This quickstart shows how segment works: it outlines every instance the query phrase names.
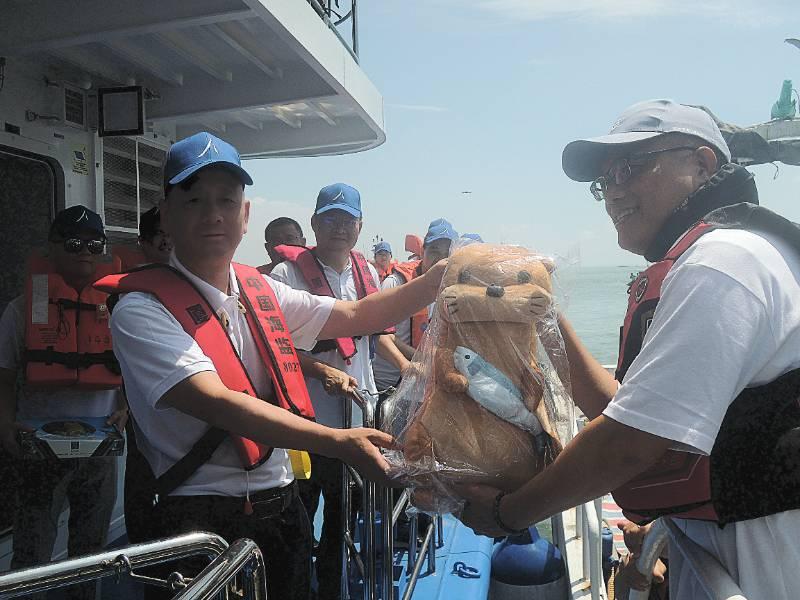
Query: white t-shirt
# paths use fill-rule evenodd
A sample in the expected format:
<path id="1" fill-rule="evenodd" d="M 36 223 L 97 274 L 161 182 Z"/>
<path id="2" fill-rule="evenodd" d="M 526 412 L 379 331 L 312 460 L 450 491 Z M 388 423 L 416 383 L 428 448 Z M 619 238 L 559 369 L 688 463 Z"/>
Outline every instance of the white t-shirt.
<path id="1" fill-rule="evenodd" d="M 65 387 L 53 390 L 29 390 L 23 384 L 19 389 L 17 401 L 17 419 L 22 421 L 30 419 L 47 418 L 104 417 L 117 409 L 117 389 L 96 391 Z M 25 298 L 23 294 L 11 301 L 7 306 L 0 320 L 0 367 L 14 371 L 19 371 L 24 368 L 23 355 L 25 344 L 25 319 L 26 313 Z"/>
<path id="2" fill-rule="evenodd" d="M 160 403 L 161 397 L 178 383 L 199 372 L 216 370 L 213 364 L 170 312 L 153 295 L 137 292 L 124 295 L 113 311 L 111 322 L 114 350 L 121 364 L 127 396 L 137 427 L 137 444 L 158 477 L 189 451 L 192 446 L 209 428 L 207 423 Z M 231 439 L 226 438 L 210 459 L 171 495 L 210 495 L 239 496 L 285 485 L 294 480 L 286 450 L 275 449 L 267 462 L 248 473 L 243 470 Z M 229 319 L 228 334 L 249 374 L 259 398 L 268 398 L 272 388 L 270 377 L 261 360 L 244 316 L 238 309 L 239 289 L 231 267 L 230 295 L 225 294 L 188 271 L 173 254 L 169 263 L 188 277 L 218 314 L 225 313 Z M 300 348 L 312 347 L 320 330 L 327 321 L 335 301 L 300 292 L 264 277 L 276 295 L 295 345 Z"/>
<path id="3" fill-rule="evenodd" d="M 661 298 L 641 351 L 632 364 L 623 384 L 603 414 L 621 423 L 675 441 L 674 449 L 710 454 L 724 416 L 732 400 L 745 388 L 765 384 L 800 366 L 800 256 L 782 240 L 741 230 L 716 230 L 705 235 L 677 261 L 663 282 Z M 800 509 L 731 524 L 721 530 L 715 523 L 674 519 L 689 537 L 716 557 L 736 580 L 749 600 L 787 600 L 797 598 L 800 587 Z M 670 594 L 682 599 L 706 598 L 676 552 L 670 552 Z"/>
<path id="4" fill-rule="evenodd" d="M 355 342 L 357 352 L 350 360 L 350 364 L 346 363 L 335 349 L 311 355 L 349 374 L 357 380 L 360 389 L 365 389 L 374 394 L 376 389 L 369 352 L 369 336 L 363 336 Z M 319 379 L 305 378 L 318 422 L 331 427 L 343 428 L 343 402 L 352 402 L 344 398 L 328 395 Z M 335 269 L 323 264 L 324 273 L 337 299 L 356 301 L 358 297 L 353 276 L 352 266 L 349 261 L 340 275 Z M 299 268 L 289 261 L 284 261 L 275 267 L 270 276 L 296 289 L 307 291 L 309 288 Z M 352 426 L 362 426 L 362 415 L 358 406 L 352 403 Z M 379 281 L 375 267 L 367 264 L 375 281 Z"/>
<path id="5" fill-rule="evenodd" d="M 379 390 L 387 389 L 387 387 L 396 385 L 400 377 L 400 372 L 394 364 L 376 355 L 373 364 L 373 371 L 376 384 Z M 411 319 L 407 319 L 397 324 L 395 336 L 401 341 L 409 345 L 411 344 Z M 403 284 L 405 281 L 400 275 L 393 273 L 385 278 L 381 286 L 382 290 L 393 288 Z"/>

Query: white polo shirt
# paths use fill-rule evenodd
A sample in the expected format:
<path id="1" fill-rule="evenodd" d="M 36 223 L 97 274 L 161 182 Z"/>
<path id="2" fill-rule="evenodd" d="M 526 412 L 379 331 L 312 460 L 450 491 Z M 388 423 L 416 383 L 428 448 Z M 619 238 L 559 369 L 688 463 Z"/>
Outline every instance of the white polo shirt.
<path id="1" fill-rule="evenodd" d="M 357 352 L 350 360 L 350 364 L 346 363 L 335 349 L 315 354 L 313 356 L 347 373 L 356 379 L 360 388 L 365 389 L 374 394 L 376 390 L 372 368 L 372 362 L 369 357 L 369 336 L 363 336 L 355 342 Z M 331 427 L 343 428 L 343 403 L 350 400 L 328 395 L 320 381 L 316 379 L 305 378 L 318 422 Z M 358 300 L 351 262 L 349 261 L 341 273 L 321 262 L 325 275 L 336 298 L 343 300 Z M 296 289 L 307 291 L 309 288 L 299 268 L 293 263 L 286 260 L 275 267 L 271 273 L 271 277 Z M 362 416 L 359 408 L 353 403 L 352 418 L 353 426 L 362 425 Z M 367 264 L 375 281 L 379 281 L 375 267 Z"/>
<path id="2" fill-rule="evenodd" d="M 400 370 L 392 363 L 377 355 L 373 362 L 373 371 L 376 384 L 378 389 L 382 390 L 388 387 L 396 385 L 400 377 Z M 411 345 L 411 318 L 404 320 L 396 325 L 396 338 L 408 345 Z M 405 283 L 405 279 L 400 275 L 393 273 L 386 277 L 382 283 L 381 289 L 384 290 L 400 286 Z"/>
<path id="3" fill-rule="evenodd" d="M 178 383 L 201 371 L 216 371 L 213 364 L 170 312 L 151 294 L 137 292 L 124 295 L 113 311 L 111 325 L 114 350 L 121 364 L 128 401 L 137 425 L 137 444 L 158 477 L 178 460 L 187 454 L 192 446 L 209 428 L 207 423 L 161 403 L 161 398 Z M 267 462 L 248 473 L 243 470 L 232 441 L 227 437 L 208 461 L 171 495 L 210 495 L 239 496 L 285 485 L 294 479 L 285 449 L 275 449 Z M 244 316 L 239 310 L 239 290 L 232 267 L 230 273 L 230 295 L 223 293 L 187 270 L 172 253 L 170 264 L 188 277 L 218 314 L 225 313 L 228 318 L 228 334 L 248 373 L 260 398 L 268 398 L 272 389 L 272 382 L 261 360 Z M 319 332 L 327 321 L 335 300 L 301 292 L 264 277 L 276 295 L 295 345 L 299 348 L 313 347 Z"/>

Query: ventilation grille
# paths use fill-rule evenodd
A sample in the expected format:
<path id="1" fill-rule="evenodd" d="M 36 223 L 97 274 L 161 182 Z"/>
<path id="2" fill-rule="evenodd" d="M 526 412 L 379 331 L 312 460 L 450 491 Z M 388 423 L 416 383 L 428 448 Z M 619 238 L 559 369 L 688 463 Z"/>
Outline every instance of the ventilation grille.
<path id="1" fill-rule="evenodd" d="M 138 215 L 158 205 L 163 195 L 163 172 L 162 168 L 165 152 L 161 149 L 131 138 L 119 137 L 111 137 L 103 139 L 103 167 L 105 224 L 107 228 L 115 228 L 115 237 L 121 236 L 127 240 L 138 235 Z"/>
<path id="2" fill-rule="evenodd" d="M 86 129 L 86 96 L 83 90 L 65 85 L 63 88 L 64 94 L 64 109 L 63 120 L 65 124 L 82 129 Z"/>

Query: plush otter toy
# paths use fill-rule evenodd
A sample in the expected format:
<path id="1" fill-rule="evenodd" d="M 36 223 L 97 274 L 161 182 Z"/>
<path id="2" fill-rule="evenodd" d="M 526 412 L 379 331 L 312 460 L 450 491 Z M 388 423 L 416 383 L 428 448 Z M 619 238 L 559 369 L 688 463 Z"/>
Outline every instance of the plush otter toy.
<path id="1" fill-rule="evenodd" d="M 416 471 L 424 475 L 410 478 L 417 487 L 414 503 L 424 509 L 435 509 L 433 497 L 454 482 L 480 482 L 511 492 L 529 480 L 551 462 L 560 449 L 543 396 L 543 376 L 536 359 L 538 341 L 536 326 L 549 311 L 551 299 L 550 264 L 522 247 L 472 244 L 455 251 L 450 258 L 436 307 L 439 318 L 438 326 L 432 326 L 428 346 L 433 354 L 433 371 L 426 379 L 422 403 L 403 435 L 404 456 L 407 463 L 430 466 Z"/>

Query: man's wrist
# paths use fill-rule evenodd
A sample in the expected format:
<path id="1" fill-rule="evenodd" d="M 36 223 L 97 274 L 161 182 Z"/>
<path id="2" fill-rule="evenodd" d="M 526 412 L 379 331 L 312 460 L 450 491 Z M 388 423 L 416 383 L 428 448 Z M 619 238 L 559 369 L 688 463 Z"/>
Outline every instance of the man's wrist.
<path id="1" fill-rule="evenodd" d="M 342 434 L 342 430 L 325 426 L 321 426 L 323 431 L 319 441 L 319 449 L 311 453 L 320 454 L 329 458 L 333 458 L 343 460 L 343 453 L 342 451 L 345 447 L 344 440 Z"/>
<path id="2" fill-rule="evenodd" d="M 505 492 L 499 492 L 495 498 L 493 509 L 494 519 L 497 525 L 508 534 L 515 535 L 526 532 L 528 524 L 520 521 L 514 517 L 514 511 L 509 509 L 508 497 Z M 503 501 L 505 498 L 506 502 Z"/>

